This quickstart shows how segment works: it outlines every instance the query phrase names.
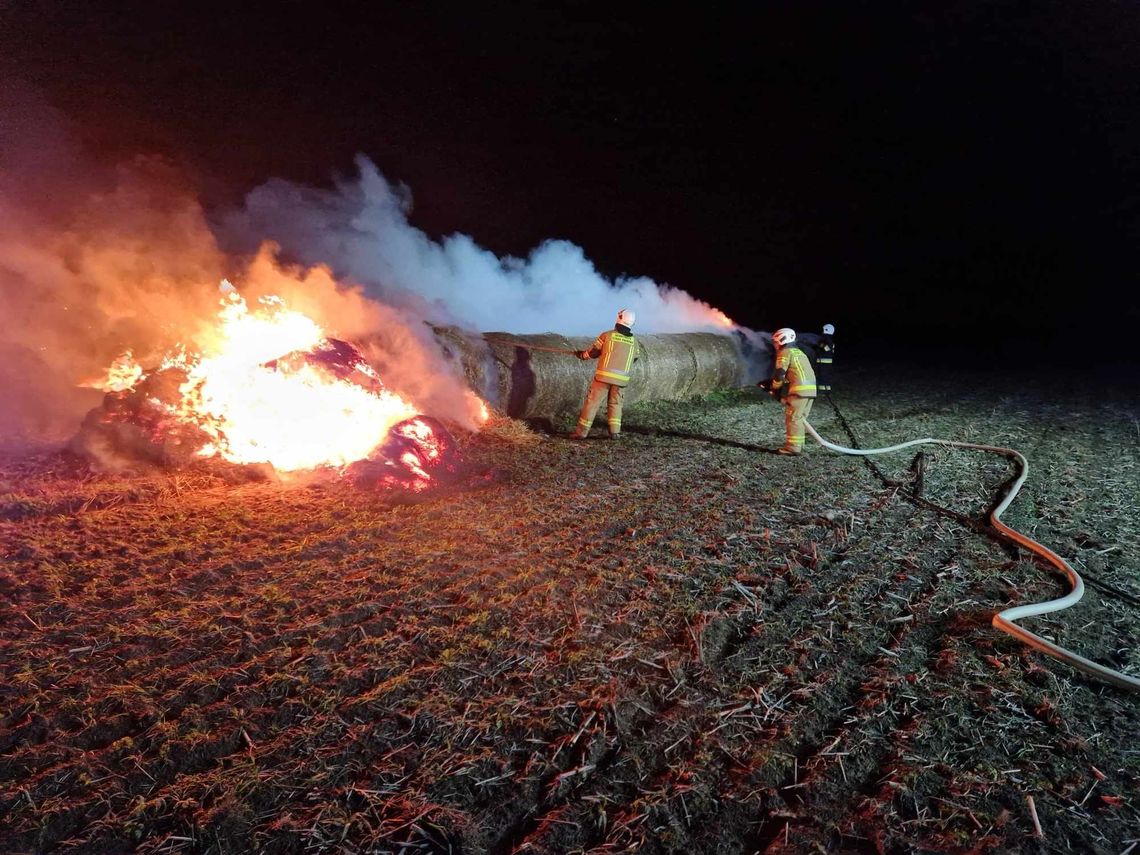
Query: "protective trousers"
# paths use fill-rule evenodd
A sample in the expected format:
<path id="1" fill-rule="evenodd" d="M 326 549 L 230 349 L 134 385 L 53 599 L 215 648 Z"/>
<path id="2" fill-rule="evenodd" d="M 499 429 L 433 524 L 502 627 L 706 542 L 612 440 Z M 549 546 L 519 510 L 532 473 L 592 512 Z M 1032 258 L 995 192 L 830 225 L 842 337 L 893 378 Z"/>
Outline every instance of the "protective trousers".
<path id="1" fill-rule="evenodd" d="M 807 398 L 794 395 L 790 395 L 784 399 L 786 433 L 785 448 L 799 454 L 803 450 L 805 433 L 804 426 L 812 407 L 814 398 Z"/>
<path id="2" fill-rule="evenodd" d="M 607 396 L 607 414 L 609 431 L 611 435 L 619 434 L 621 429 L 622 399 L 624 388 L 595 379 L 591 383 L 579 417 L 576 433 L 583 436 L 588 434 L 603 398 Z"/>

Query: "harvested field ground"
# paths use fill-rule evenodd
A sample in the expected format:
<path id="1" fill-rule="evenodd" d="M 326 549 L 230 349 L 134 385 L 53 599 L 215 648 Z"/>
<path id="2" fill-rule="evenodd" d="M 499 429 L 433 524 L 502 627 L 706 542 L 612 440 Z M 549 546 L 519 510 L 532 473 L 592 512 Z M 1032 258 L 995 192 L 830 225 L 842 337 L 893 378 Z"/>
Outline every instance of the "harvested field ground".
<path id="1" fill-rule="evenodd" d="M 1125 853 L 1140 839 L 1140 697 L 1099 685 L 990 628 L 994 610 L 1058 595 L 1066 586 L 1050 571 L 976 526 L 1014 468 L 1003 458 L 942 448 L 878 458 L 874 467 L 812 446 L 800 460 L 771 454 L 783 438 L 780 408 L 751 390 L 693 402 L 632 406 L 623 441 L 566 442 L 503 421 L 465 443 L 467 457 L 499 467 L 504 478 L 489 486 L 402 503 L 344 485 L 225 484 L 211 477 L 93 477 L 57 456 L 7 461 L 0 477 L 0 852 L 669 852 L 674 853 L 1063 851 Z M 1136 394 L 969 376 L 900 376 L 867 370 L 845 373 L 835 401 L 867 446 L 926 436 L 1017 446 L 1034 469 L 1005 520 L 1058 551 L 1086 575 L 1087 595 L 1078 607 L 1027 625 L 1104 664 L 1140 675 L 1140 404 Z M 833 441 L 848 439 L 830 406 L 820 400 L 811 421 Z M 1030 796 L 1044 837 L 1035 836 Z"/>

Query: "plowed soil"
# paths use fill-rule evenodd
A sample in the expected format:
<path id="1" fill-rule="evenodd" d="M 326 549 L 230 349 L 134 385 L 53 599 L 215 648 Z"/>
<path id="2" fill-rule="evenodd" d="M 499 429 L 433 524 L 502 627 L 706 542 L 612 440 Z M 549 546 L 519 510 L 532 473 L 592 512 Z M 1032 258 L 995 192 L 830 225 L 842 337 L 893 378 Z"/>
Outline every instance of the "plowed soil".
<path id="1" fill-rule="evenodd" d="M 753 390 L 690 402 L 631 406 L 623 439 L 571 442 L 501 419 L 464 443 L 464 454 L 501 472 L 495 484 L 413 497 L 366 491 L 341 482 L 228 484 L 211 475 L 99 476 L 59 454 L 7 459 L 0 479 L 0 852 L 264 852 L 543 853 L 640 851 L 660 853 L 1130 851 L 1140 837 L 1140 697 L 1098 684 L 991 628 L 992 613 L 1012 604 L 1056 597 L 1068 588 L 1051 570 L 986 533 L 985 513 L 1015 470 L 1005 458 L 942 448 L 905 452 L 866 462 L 810 447 L 798 460 L 772 454 L 783 438 L 780 408 Z M 1031 628 L 1097 661 L 1140 676 L 1140 397 L 1133 391 L 865 370 L 845 373 L 833 399 L 860 441 L 875 447 L 923 435 L 1012 446 L 1027 454 L 1033 471 L 1005 520 L 1059 552 L 1086 575 L 1087 595 L 1077 608 L 1028 622 Z M 836 411 L 821 399 L 810 419 L 825 436 L 850 445 Z"/>

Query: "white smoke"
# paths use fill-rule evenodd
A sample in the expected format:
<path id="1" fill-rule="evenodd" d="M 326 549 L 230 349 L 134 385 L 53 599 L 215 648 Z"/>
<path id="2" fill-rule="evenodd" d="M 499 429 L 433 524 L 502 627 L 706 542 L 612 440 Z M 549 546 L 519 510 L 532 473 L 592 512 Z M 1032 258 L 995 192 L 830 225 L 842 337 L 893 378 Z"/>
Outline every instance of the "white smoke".
<path id="1" fill-rule="evenodd" d="M 466 235 L 455 234 L 436 241 L 409 223 L 411 195 L 407 187 L 390 183 L 366 157 L 358 157 L 359 177 L 338 182 L 333 190 L 304 187 L 275 178 L 248 194 L 244 207 L 222 218 L 227 235 L 248 249 L 271 238 L 288 255 L 305 264 L 329 264 L 336 274 L 362 284 L 368 294 L 383 302 L 405 308 L 434 323 L 456 324 L 481 331 L 524 333 L 554 332 L 569 335 L 593 335 L 612 324 L 619 308 L 631 308 L 637 313 L 637 333 L 726 331 L 713 309 L 685 292 L 644 277 L 608 279 L 600 275 L 581 248 L 565 240 L 547 240 L 525 258 L 498 257 Z"/>

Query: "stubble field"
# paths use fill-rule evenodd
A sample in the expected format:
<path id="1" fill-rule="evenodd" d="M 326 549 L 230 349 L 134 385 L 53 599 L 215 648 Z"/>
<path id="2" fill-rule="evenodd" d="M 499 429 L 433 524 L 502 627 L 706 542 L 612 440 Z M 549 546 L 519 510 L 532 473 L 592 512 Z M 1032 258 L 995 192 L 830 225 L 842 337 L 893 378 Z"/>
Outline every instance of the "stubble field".
<path id="1" fill-rule="evenodd" d="M 1055 575 L 977 525 L 1014 468 L 1003 458 L 942 448 L 863 461 L 810 448 L 800 460 L 773 455 L 783 437 L 780 409 L 751 390 L 690 402 L 631 406 L 624 439 L 570 443 L 503 420 L 464 442 L 466 457 L 498 468 L 497 483 L 408 501 L 338 483 L 232 485 L 206 475 L 99 476 L 58 455 L 6 459 L 0 483 L 0 852 L 676 852 L 1127 852 L 1140 841 L 1140 697 L 1096 684 L 991 628 L 994 610 L 1064 592 Z M 1031 478 L 1004 519 L 1057 551 L 1088 575 L 1081 605 L 1028 625 L 1103 664 L 1140 675 L 1140 398 L 1135 391 L 1077 390 L 968 376 L 904 376 L 848 371 L 834 399 L 861 441 L 879 446 L 923 435 L 1014 446 L 1030 457 Z M 834 410 L 820 400 L 811 420 L 831 440 L 848 440 Z"/>

